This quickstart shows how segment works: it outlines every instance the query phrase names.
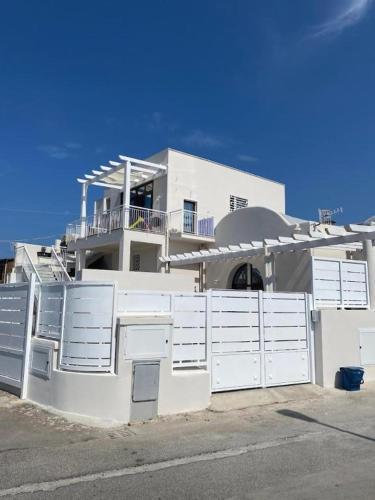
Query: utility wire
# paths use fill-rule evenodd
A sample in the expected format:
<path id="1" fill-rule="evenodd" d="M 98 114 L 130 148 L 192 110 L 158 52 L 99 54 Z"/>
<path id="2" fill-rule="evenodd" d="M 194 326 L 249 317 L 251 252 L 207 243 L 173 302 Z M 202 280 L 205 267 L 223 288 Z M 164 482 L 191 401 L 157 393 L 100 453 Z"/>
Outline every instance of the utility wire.
<path id="1" fill-rule="evenodd" d="M 38 214 L 59 215 L 69 215 L 72 213 L 71 212 L 67 210 L 63 212 L 59 212 L 42 210 L 18 209 L 20 208 L 18 208 L 0 207 L 0 211 L 19 212 L 23 213 Z"/>

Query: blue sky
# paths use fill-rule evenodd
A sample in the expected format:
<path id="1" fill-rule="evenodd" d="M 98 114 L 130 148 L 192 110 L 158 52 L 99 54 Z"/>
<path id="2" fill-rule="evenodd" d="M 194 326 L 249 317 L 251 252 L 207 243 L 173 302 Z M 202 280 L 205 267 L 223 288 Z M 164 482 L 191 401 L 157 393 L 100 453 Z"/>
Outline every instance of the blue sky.
<path id="1" fill-rule="evenodd" d="M 16 0 L 3 3 L 0 21 L 0 222 L 0 256 L 11 255 L 10 240 L 46 242 L 63 233 L 66 223 L 78 217 L 80 192 L 76 177 L 122 154 L 143 157 L 169 146 L 235 166 L 286 183 L 287 213 L 301 217 L 316 218 L 318 207 L 344 207 L 339 223 L 358 221 L 374 214 L 375 156 L 374 138 L 375 134 L 375 4 L 371 0 L 211 0 L 85 1 Z"/>

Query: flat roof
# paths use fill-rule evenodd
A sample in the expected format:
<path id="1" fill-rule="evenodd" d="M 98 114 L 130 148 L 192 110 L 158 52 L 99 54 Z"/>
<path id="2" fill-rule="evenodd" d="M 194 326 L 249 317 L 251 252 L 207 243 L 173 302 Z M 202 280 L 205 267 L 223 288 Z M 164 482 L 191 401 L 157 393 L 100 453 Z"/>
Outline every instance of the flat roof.
<path id="1" fill-rule="evenodd" d="M 165 151 L 171 151 L 188 156 L 212 163 L 222 167 L 234 170 L 260 179 L 280 185 L 285 188 L 285 184 L 279 181 L 277 181 L 246 171 L 238 167 L 233 167 L 213 160 L 189 153 L 173 148 L 167 147 L 147 157 L 152 158 L 153 156 L 161 153 Z"/>

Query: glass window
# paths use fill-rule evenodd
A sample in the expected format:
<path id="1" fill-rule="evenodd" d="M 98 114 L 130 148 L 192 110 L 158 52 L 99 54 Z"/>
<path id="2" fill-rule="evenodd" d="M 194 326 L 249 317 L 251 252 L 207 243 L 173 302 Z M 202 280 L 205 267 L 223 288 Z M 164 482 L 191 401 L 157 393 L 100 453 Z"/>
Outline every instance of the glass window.
<path id="1" fill-rule="evenodd" d="M 131 189 L 130 194 L 130 205 L 137 207 L 152 209 L 153 205 L 153 182 L 148 182 L 148 183 L 141 185 Z"/>

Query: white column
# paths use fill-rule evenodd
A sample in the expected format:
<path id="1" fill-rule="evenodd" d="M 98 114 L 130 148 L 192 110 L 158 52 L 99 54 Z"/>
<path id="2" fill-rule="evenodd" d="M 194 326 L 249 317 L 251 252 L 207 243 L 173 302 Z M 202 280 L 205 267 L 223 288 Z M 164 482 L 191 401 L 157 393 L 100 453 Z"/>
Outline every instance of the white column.
<path id="1" fill-rule="evenodd" d="M 265 255 L 265 288 L 267 292 L 273 292 L 275 289 L 275 256 L 272 252 L 271 254 L 266 248 Z"/>
<path id="2" fill-rule="evenodd" d="M 363 247 L 368 267 L 368 278 L 370 306 L 371 309 L 375 309 L 375 248 L 373 240 L 365 240 L 363 243 Z"/>
<path id="3" fill-rule="evenodd" d="M 123 192 L 123 227 L 128 229 L 129 223 L 129 217 L 130 195 L 130 180 L 131 166 L 131 162 L 127 161 L 124 169 Z"/>
<path id="4" fill-rule="evenodd" d="M 81 202 L 80 223 L 80 234 L 81 238 L 86 236 L 86 231 L 87 209 L 87 195 L 88 187 L 87 183 L 83 183 L 82 186 Z"/>
<path id="5" fill-rule="evenodd" d="M 76 274 L 79 270 L 80 271 L 85 268 L 86 262 L 86 250 L 84 250 L 80 249 L 82 250 L 77 250 L 76 255 Z"/>

